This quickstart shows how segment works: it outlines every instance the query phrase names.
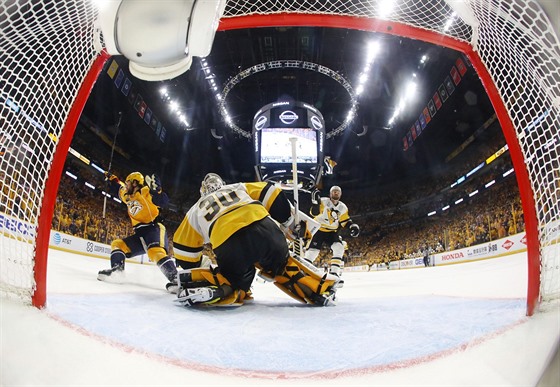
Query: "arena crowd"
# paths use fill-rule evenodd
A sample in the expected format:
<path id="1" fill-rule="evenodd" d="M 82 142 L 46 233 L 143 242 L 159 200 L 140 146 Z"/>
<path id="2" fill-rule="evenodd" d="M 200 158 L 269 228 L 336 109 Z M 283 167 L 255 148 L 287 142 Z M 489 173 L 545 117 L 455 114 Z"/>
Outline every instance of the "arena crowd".
<path id="1" fill-rule="evenodd" d="M 362 232 L 358 238 L 351 238 L 343 231 L 342 236 L 349 246 L 345 254 L 346 266 L 369 265 L 422 256 L 426 248 L 432 253 L 452 250 L 486 242 L 524 231 L 525 227 L 519 193 L 514 172 L 503 178 L 504 172 L 512 168 L 508 153 L 465 181 L 452 187 L 452 182 L 485 159 L 489 154 L 473 152 L 468 160 L 456 160 L 458 166 L 436 176 L 421 176 L 416 179 L 399 182 L 387 187 L 365 187 L 361 189 L 344 189 L 343 201 L 348 205 L 352 219 L 360 225 Z M 132 233 L 125 206 L 100 192 L 109 192 L 109 186 L 102 174 L 89 168 L 85 168 L 70 156 L 65 167 L 77 180 L 66 174 L 61 179 L 52 226 L 55 230 L 91 240 L 109 244 L 112 240 Z M 198 192 L 194 189 L 171 198 L 174 203 L 173 209 L 162 209 L 161 219 L 168 231 L 170 239 L 184 216 L 184 210 L 189 208 L 198 198 Z M 328 260 L 328 251 L 323 250 L 320 257 L 319 267 Z M 112 172 L 123 178 L 127 172 L 116 170 Z M 95 189 L 85 186 L 84 181 L 89 182 Z M 493 185 L 485 187 L 489 181 L 495 181 Z M 470 196 L 477 189 L 479 194 Z"/>

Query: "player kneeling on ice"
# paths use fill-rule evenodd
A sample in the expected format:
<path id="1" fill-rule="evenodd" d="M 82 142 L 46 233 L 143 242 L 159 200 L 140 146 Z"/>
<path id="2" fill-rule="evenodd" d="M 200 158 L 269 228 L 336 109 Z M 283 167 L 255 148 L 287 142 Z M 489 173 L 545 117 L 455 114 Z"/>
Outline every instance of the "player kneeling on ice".
<path id="1" fill-rule="evenodd" d="M 286 237 L 281 227 L 292 237 L 302 226 L 295 226 L 291 205 L 281 189 L 268 182 L 239 183 L 227 185 L 217 174 L 210 173 L 205 176 L 200 188 L 201 198 L 190 209 L 174 235 L 173 242 L 175 256 L 178 267 L 191 267 L 178 273 L 179 287 L 177 302 L 185 306 L 201 305 L 208 306 L 222 306 L 241 305 L 251 297 L 250 288 L 257 270 L 261 270 L 261 276 L 271 281 L 282 290 L 299 301 L 308 304 L 324 306 L 333 303 L 335 294 L 334 285 L 336 278 L 322 273 L 315 267 L 290 256 Z M 217 267 L 199 268 L 203 247 L 207 242 L 211 244 L 216 257 Z"/>
<path id="2" fill-rule="evenodd" d="M 129 217 L 132 223 L 134 234 L 125 238 L 112 241 L 111 246 L 111 268 L 99 271 L 97 280 L 104 281 L 110 281 L 124 271 L 125 259 L 146 253 L 151 261 L 155 262 L 165 276 L 170 282 L 167 287 L 176 281 L 177 271 L 174 261 L 168 254 L 168 242 L 166 228 L 155 220 L 159 214 L 159 208 L 166 206 L 169 200 L 167 194 L 163 192 L 159 179 L 154 175 L 144 177 L 140 172 L 134 172 L 128 175 L 124 183 L 119 180 L 115 175 L 106 174 L 109 180 L 119 184 L 119 196 L 123 203 L 127 205 Z"/>

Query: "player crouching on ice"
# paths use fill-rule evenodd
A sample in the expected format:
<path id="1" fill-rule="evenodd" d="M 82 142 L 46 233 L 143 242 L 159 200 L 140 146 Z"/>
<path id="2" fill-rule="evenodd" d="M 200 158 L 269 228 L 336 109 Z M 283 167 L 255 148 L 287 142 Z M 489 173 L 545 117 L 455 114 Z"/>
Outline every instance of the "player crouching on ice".
<path id="1" fill-rule="evenodd" d="M 250 297 L 250 288 L 258 268 L 262 277 L 271 281 L 290 296 L 303 303 L 322 306 L 334 303 L 336 277 L 325 274 L 312 265 L 290 256 L 286 236 L 282 230 L 292 237 L 299 228 L 294 223 L 291 205 L 281 189 L 267 182 L 240 183 L 226 185 L 218 174 L 208 173 L 202 182 L 200 190 L 201 198 L 190 209 L 174 235 L 173 244 L 177 265 L 187 269 L 178 272 L 179 289 L 177 301 L 184 306 L 202 305 L 207 306 L 224 306 L 241 305 Z M 203 245 L 210 242 L 216 257 L 217 267 L 199 268 Z"/>

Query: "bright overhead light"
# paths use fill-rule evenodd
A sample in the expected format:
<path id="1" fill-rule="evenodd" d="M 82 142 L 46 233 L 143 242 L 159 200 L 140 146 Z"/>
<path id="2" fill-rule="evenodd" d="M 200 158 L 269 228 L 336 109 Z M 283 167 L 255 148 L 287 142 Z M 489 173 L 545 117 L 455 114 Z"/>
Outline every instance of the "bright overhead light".
<path id="1" fill-rule="evenodd" d="M 443 29 L 444 32 L 448 31 L 455 20 L 456 16 L 456 14 L 457 13 L 453 12 L 449 19 L 447 21 Z"/>
<path id="2" fill-rule="evenodd" d="M 368 44 L 367 53 L 367 59 L 366 61 L 369 65 L 373 60 L 377 55 L 379 51 L 380 46 L 378 41 L 373 41 Z"/>
<path id="3" fill-rule="evenodd" d="M 406 100 L 408 101 L 413 100 L 416 94 L 417 86 L 415 82 L 413 81 L 409 81 L 406 87 L 405 96 Z"/>
<path id="4" fill-rule="evenodd" d="M 395 4 L 395 0 L 383 0 L 378 3 L 379 9 L 379 16 L 382 18 L 388 17 L 393 11 Z"/>
<path id="5" fill-rule="evenodd" d="M 359 84 L 356 89 L 356 94 L 359 95 L 363 92 L 364 88 L 364 85 L 363 84 Z"/>

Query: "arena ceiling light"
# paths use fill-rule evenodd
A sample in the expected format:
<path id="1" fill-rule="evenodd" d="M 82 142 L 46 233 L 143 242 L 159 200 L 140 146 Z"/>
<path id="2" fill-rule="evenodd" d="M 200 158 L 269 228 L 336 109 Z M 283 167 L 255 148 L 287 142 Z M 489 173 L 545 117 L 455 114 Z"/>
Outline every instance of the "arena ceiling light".
<path id="1" fill-rule="evenodd" d="M 176 117 L 181 124 L 188 130 L 190 125 L 185 114 L 179 104 L 174 100 L 173 100 L 166 86 L 159 89 L 162 101 L 166 103 L 171 111 Z"/>
<path id="2" fill-rule="evenodd" d="M 413 101 L 417 93 L 417 84 L 415 80 L 417 76 L 416 73 L 413 73 L 410 80 L 407 83 L 403 89 L 405 90 L 400 95 L 399 101 L 391 117 L 388 122 L 388 126 L 391 128 L 400 115 L 411 101 Z"/>
<path id="3" fill-rule="evenodd" d="M 366 54 L 366 62 L 364 68 L 361 72 L 358 77 L 358 83 L 356 87 L 356 95 L 360 95 L 365 89 L 365 85 L 369 77 L 369 73 L 380 48 L 378 41 L 372 41 L 368 43 Z"/>
<path id="4" fill-rule="evenodd" d="M 251 132 L 243 129 L 236 125 L 230 117 L 227 111 L 225 102 L 230 91 L 245 78 L 260 72 L 285 68 L 293 69 L 295 68 L 317 72 L 329 77 L 339 83 L 348 93 L 350 97 L 350 108 L 345 119 L 341 125 L 325 134 L 327 139 L 342 133 L 350 124 L 357 111 L 357 95 L 352 86 L 344 77 L 337 72 L 324 66 L 311 62 L 296 60 L 277 60 L 269 62 L 257 64 L 240 72 L 229 80 L 223 89 L 221 93 L 216 93 L 216 96 L 220 95 L 219 102 L 219 111 L 223 119 L 233 131 L 242 136 L 248 138 L 252 137 Z M 203 62 L 203 68 L 207 63 Z"/>

